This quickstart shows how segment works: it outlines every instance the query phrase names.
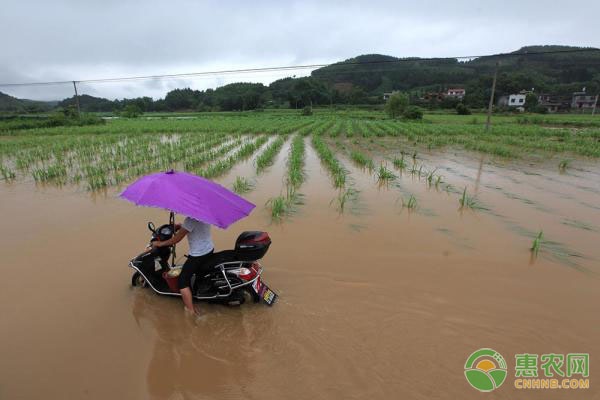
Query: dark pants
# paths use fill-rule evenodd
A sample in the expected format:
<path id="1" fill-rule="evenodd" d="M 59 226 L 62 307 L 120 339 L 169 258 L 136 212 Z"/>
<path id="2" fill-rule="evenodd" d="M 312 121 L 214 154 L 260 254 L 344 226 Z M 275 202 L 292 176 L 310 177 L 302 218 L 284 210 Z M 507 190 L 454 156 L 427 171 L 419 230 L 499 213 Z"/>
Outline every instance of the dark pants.
<path id="1" fill-rule="evenodd" d="M 207 262 L 212 256 L 214 250 L 209 251 L 211 252 L 201 256 L 188 256 L 186 261 L 182 267 L 182 270 L 178 278 L 178 284 L 179 290 L 191 286 L 191 280 L 193 275 L 195 274 L 198 276 L 203 275 L 205 266 Z"/>

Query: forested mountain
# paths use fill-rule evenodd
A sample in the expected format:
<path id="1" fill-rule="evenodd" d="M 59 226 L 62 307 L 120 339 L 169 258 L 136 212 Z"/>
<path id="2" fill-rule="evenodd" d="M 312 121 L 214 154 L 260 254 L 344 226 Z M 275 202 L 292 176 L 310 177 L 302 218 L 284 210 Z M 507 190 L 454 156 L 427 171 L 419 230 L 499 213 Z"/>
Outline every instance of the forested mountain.
<path id="1" fill-rule="evenodd" d="M 538 92 L 568 95 L 585 87 L 589 93 L 600 93 L 600 51 L 584 52 L 572 52 L 560 54 L 531 54 L 540 52 L 577 50 L 581 48 L 565 46 L 528 46 L 509 54 L 477 58 L 465 62 L 454 59 L 441 59 L 397 58 L 381 55 L 364 55 L 314 71 L 311 76 L 329 85 L 346 91 L 353 90 L 363 90 L 368 95 L 379 95 L 384 92 L 395 90 L 412 92 L 441 91 L 450 87 L 464 87 L 467 93 L 465 101 L 474 106 L 483 106 L 488 95 L 496 62 L 500 62 L 497 87 L 498 95 L 513 93 L 525 89 L 529 90 L 533 88 Z"/>
<path id="2" fill-rule="evenodd" d="M 24 99 L 19 99 L 0 92 L 0 111 L 8 111 L 29 112 L 33 112 L 48 111 L 56 105 L 56 102 L 46 102 L 36 101 Z"/>
<path id="3" fill-rule="evenodd" d="M 250 110 L 263 107 L 285 107 L 298 108 L 308 105 L 351 104 L 378 104 L 383 102 L 382 93 L 397 90 L 409 92 L 414 100 L 429 92 L 440 92 L 452 87 L 466 88 L 465 104 L 472 107 L 485 107 L 488 98 L 495 66 L 499 63 L 497 96 L 514 93 L 524 89 L 566 96 L 585 87 L 588 93 L 600 94 L 600 51 L 595 51 L 543 54 L 536 53 L 554 51 L 570 51 L 582 48 L 563 46 L 528 46 L 508 54 L 476 58 L 470 60 L 444 59 L 399 58 L 377 54 L 363 55 L 313 71 L 310 77 L 280 79 L 267 86 L 258 83 L 236 83 L 202 91 L 187 88 L 171 90 L 164 99 L 154 100 L 148 96 L 133 99 L 111 100 L 84 95 L 80 96 L 81 111 L 118 111 L 133 103 L 141 111 L 170 111 L 189 110 L 212 111 Z M 47 107 L 46 103 L 21 100 L 0 93 L 0 110 L 25 111 L 32 107 Z M 74 105 L 76 100 L 72 97 L 59 102 L 59 108 Z"/>

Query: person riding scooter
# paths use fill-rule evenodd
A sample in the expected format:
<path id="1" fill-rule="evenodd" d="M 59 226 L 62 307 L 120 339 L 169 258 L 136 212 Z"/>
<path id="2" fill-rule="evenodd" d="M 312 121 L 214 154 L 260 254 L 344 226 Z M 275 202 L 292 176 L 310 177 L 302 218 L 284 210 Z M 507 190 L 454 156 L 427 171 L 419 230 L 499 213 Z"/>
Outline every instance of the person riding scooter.
<path id="1" fill-rule="evenodd" d="M 156 241 L 152 242 L 152 248 L 169 247 L 178 243 L 186 236 L 188 237 L 189 249 L 189 254 L 187 259 L 183 265 L 181 273 L 178 278 L 178 286 L 186 310 L 193 313 L 198 313 L 198 310 L 194 307 L 191 289 L 191 284 L 192 276 L 199 273 L 207 263 L 214 251 L 214 245 L 211 236 L 210 225 L 187 216 L 182 224 L 175 224 L 175 235 L 170 239 L 163 241 Z"/>

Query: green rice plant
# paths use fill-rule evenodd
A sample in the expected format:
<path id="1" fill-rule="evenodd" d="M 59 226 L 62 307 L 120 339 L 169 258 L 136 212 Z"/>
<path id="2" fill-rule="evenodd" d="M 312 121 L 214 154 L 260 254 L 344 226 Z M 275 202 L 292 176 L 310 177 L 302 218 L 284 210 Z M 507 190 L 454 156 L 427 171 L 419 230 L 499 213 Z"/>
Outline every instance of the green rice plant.
<path id="1" fill-rule="evenodd" d="M 336 207 L 339 212 L 343 213 L 348 202 L 356 200 L 358 193 L 358 191 L 352 188 L 343 188 L 338 191 L 338 195 L 330 202 L 330 204 L 334 202 L 336 203 Z"/>
<path id="2" fill-rule="evenodd" d="M 568 160 L 564 159 L 566 160 L 561 160 L 558 165 L 559 171 L 561 172 L 565 172 L 570 163 L 570 160 Z"/>
<path id="3" fill-rule="evenodd" d="M 212 178 L 223 175 L 228 171 L 239 161 L 244 158 L 246 158 L 253 154 L 260 146 L 266 142 L 267 138 L 265 137 L 260 137 L 254 141 L 250 141 L 242 145 L 238 150 L 228 157 L 217 161 L 210 165 L 206 168 L 199 171 L 200 175 L 206 178 Z"/>
<path id="4" fill-rule="evenodd" d="M 481 208 L 474 197 L 467 194 L 467 188 L 465 187 L 463 191 L 462 195 L 459 199 L 460 208 L 462 209 L 467 208 L 474 209 Z"/>
<path id="5" fill-rule="evenodd" d="M 426 176 L 428 186 L 432 186 L 435 180 L 435 173 L 437 170 L 437 168 L 427 174 L 427 178 Z"/>
<path id="6" fill-rule="evenodd" d="M 297 192 L 294 188 L 287 186 L 286 189 L 286 194 L 282 195 L 272 198 L 267 201 L 266 206 L 270 208 L 272 220 L 280 222 L 286 215 L 289 215 L 295 212 L 297 206 L 303 204 L 303 200 L 302 195 Z"/>
<path id="7" fill-rule="evenodd" d="M 256 173 L 259 174 L 263 171 L 268 167 L 272 165 L 276 156 L 279 152 L 285 142 L 285 137 L 278 137 L 257 157 L 255 162 L 256 166 Z"/>
<path id="8" fill-rule="evenodd" d="M 67 168 L 63 165 L 50 165 L 49 167 L 35 169 L 31 172 L 33 177 L 36 182 L 43 182 L 54 181 L 57 183 L 62 183 L 66 180 L 67 174 Z"/>
<path id="9" fill-rule="evenodd" d="M 329 172 L 333 180 L 334 187 L 338 188 L 345 188 L 347 172 L 336 157 L 334 156 L 332 152 L 319 136 L 313 135 L 312 140 L 313 146 L 322 162 Z"/>
<path id="10" fill-rule="evenodd" d="M 530 249 L 533 255 L 537 256 L 541 247 L 543 240 L 543 231 L 540 230 L 539 232 L 534 239 L 532 246 Z"/>
<path id="11" fill-rule="evenodd" d="M 97 175 L 99 176 L 92 176 L 87 178 L 87 180 L 88 190 L 93 191 L 94 191 L 105 188 L 110 185 L 108 184 L 110 183 L 106 176 L 102 175 Z"/>
<path id="12" fill-rule="evenodd" d="M 406 199 L 402 198 L 402 207 L 412 211 L 416 210 L 418 206 L 418 202 L 414 195 L 411 194 L 408 199 Z"/>
<path id="13" fill-rule="evenodd" d="M 0 173 L 5 180 L 7 181 L 11 181 L 15 179 L 16 177 L 16 173 L 9 168 L 3 165 L 0 165 Z"/>
<path id="14" fill-rule="evenodd" d="M 403 171 L 407 166 L 404 157 L 404 153 L 402 153 L 400 158 L 395 157 L 393 160 L 393 164 L 395 168 L 401 171 Z"/>
<path id="15" fill-rule="evenodd" d="M 240 194 L 246 193 L 252 190 L 254 187 L 253 183 L 248 180 L 247 178 L 243 177 L 237 176 L 234 182 L 232 187 L 234 192 Z"/>
<path id="16" fill-rule="evenodd" d="M 377 176 L 377 180 L 381 183 L 386 183 L 390 181 L 395 179 L 396 177 L 391 170 L 388 169 L 387 166 L 382 163 L 378 169 L 376 176 Z"/>
<path id="17" fill-rule="evenodd" d="M 290 154 L 288 159 L 287 184 L 288 188 L 290 188 L 294 191 L 299 188 L 306 178 L 303 170 L 304 164 L 305 148 L 304 137 L 298 134 L 293 140 L 290 150 Z"/>
<path id="18" fill-rule="evenodd" d="M 288 202 L 284 196 L 278 196 L 268 200 L 266 204 L 269 208 L 270 206 L 272 220 L 281 221 L 287 212 L 288 208 Z"/>
<path id="19" fill-rule="evenodd" d="M 357 151 L 352 151 L 350 155 L 352 160 L 361 167 L 366 168 L 370 171 L 374 169 L 374 165 L 373 160 L 368 157 L 362 153 L 361 153 Z"/>
<path id="20" fill-rule="evenodd" d="M 413 164 L 409 171 L 411 175 L 415 175 L 415 174 L 419 173 L 420 169 L 417 169 L 417 163 L 415 162 L 413 162 Z"/>

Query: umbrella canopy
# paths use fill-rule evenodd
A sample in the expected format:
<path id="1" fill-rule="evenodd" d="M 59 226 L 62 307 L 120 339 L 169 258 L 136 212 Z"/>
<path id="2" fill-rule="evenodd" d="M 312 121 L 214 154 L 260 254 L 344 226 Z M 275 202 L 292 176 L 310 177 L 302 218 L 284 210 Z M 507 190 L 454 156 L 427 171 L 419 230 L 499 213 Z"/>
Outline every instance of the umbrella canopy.
<path id="1" fill-rule="evenodd" d="M 148 175 L 141 178 L 126 188 L 119 196 L 141 206 L 157 207 L 172 211 L 224 229 L 233 223 L 247 216 L 254 209 L 255 205 L 220 185 L 204 178 L 188 173 L 176 171 L 167 171 Z"/>

